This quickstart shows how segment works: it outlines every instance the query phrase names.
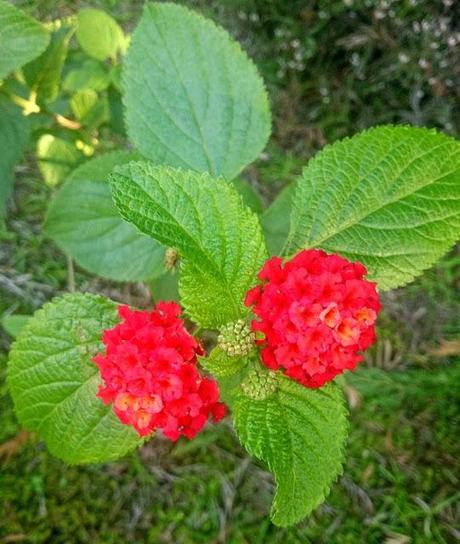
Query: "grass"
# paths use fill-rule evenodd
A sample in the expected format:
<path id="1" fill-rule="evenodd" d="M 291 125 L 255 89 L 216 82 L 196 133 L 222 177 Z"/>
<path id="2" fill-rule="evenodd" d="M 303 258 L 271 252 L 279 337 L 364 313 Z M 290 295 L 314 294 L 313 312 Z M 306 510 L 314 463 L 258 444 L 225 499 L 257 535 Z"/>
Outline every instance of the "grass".
<path id="1" fill-rule="evenodd" d="M 344 476 L 333 487 L 327 501 L 305 522 L 286 530 L 272 526 L 268 517 L 274 486 L 271 476 L 245 454 L 227 421 L 200 434 L 195 440 L 173 444 L 158 438 L 116 463 L 73 468 L 50 456 L 38 438 L 20 433 L 5 382 L 6 357 L 11 339 L 0 329 L 0 543 L 40 544 L 200 543 L 259 544 L 324 543 L 331 544 L 449 544 L 460 540 L 459 449 L 460 423 L 460 372 L 458 346 L 460 303 L 460 251 L 455 249 L 413 284 L 384 295 L 384 311 L 379 319 L 378 343 L 367 355 L 366 364 L 347 378 L 347 392 L 351 409 L 351 428 Z M 246 174 L 266 200 L 299 173 L 306 159 L 325 142 L 372 124 L 390 121 L 424 123 L 455 133 L 455 90 L 448 85 L 449 70 L 456 57 L 447 49 L 431 49 L 430 39 L 447 38 L 451 30 L 450 18 L 443 35 L 435 37 L 441 17 L 451 17 L 443 5 L 421 0 L 417 9 L 409 1 L 389 2 L 382 20 L 375 13 L 382 1 L 330 2 L 293 2 L 289 11 L 285 2 L 193 0 L 189 3 L 224 23 L 255 57 L 269 86 L 275 112 L 275 135 L 263 157 Z M 69 262 L 43 235 L 40 228 L 51 192 L 38 177 L 35 164 L 30 159 L 20 166 L 5 229 L 0 235 L 0 316 L 12 313 L 31 313 L 47 300 L 68 288 Z M 103 292 L 114 299 L 135 303 L 145 296 L 145 286 L 108 283 L 75 269 L 76 289 Z M 42 18 L 73 13 L 80 3 L 49 0 L 17 2 Z M 129 29 L 140 3 L 99 0 L 93 4 L 113 12 Z M 303 69 L 288 66 L 299 46 L 306 64 Z M 408 31 L 423 13 L 429 27 L 422 32 Z M 422 54 L 430 64 L 430 74 L 418 64 Z M 394 61 L 409 48 L 409 62 Z M 404 18 L 404 33 L 394 23 L 395 17 Z M 448 65 L 441 64 L 449 53 Z"/>

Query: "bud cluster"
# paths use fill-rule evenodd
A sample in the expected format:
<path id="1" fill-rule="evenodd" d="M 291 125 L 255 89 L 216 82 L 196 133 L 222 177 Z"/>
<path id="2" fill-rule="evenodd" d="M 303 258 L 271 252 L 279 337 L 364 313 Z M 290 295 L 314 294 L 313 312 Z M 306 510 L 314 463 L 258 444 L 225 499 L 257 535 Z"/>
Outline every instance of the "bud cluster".
<path id="1" fill-rule="evenodd" d="M 247 396 L 253 400 L 264 400 L 275 392 L 277 388 L 277 380 L 276 373 L 268 371 L 264 369 L 251 370 L 245 378 L 241 385 L 242 390 Z"/>
<path id="2" fill-rule="evenodd" d="M 241 319 L 235 322 L 230 322 L 223 326 L 218 337 L 218 346 L 228 355 L 232 357 L 244 356 L 251 352 L 255 347 L 255 335 L 251 330 L 249 325 L 245 320 Z"/>

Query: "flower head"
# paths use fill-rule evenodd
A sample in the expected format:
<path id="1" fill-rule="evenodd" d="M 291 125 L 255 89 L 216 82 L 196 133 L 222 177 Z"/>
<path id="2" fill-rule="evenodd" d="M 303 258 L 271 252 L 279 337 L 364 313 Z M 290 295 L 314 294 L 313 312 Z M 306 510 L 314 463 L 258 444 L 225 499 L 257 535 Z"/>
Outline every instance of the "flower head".
<path id="1" fill-rule="evenodd" d="M 103 333 L 103 342 L 106 347 L 106 353 L 97 355 L 93 360 L 98 367 L 104 384 L 100 386 L 98 394 L 105 404 L 113 403 L 113 409 L 122 423 L 132 425 L 142 437 L 160 428 L 166 436 L 175 442 L 181 434 L 191 438 L 203 428 L 210 415 L 215 423 L 223 418 L 226 412 L 226 406 L 219 402 L 219 390 L 216 381 L 201 375 L 196 365 L 198 355 L 203 354 L 201 346 L 187 331 L 180 317 L 181 307 L 172 302 L 161 302 L 151 312 L 130 310 L 127 306 L 119 306 L 118 311 L 122 322 Z"/>
<path id="2" fill-rule="evenodd" d="M 380 306 L 375 284 L 362 278 L 368 272 L 362 264 L 351 262 L 335 254 L 330 255 L 320 250 L 303 250 L 285 264 L 278 256 L 268 259 L 259 274 L 260 284 L 247 292 L 245 304 L 253 307 L 253 312 L 259 318 L 252 322 L 252 330 L 258 333 L 262 361 L 270 370 L 283 369 L 286 374 L 307 387 L 319 387 L 347 369 L 353 370 L 363 358 L 360 352 L 370 346 L 375 340 L 374 325 Z"/>

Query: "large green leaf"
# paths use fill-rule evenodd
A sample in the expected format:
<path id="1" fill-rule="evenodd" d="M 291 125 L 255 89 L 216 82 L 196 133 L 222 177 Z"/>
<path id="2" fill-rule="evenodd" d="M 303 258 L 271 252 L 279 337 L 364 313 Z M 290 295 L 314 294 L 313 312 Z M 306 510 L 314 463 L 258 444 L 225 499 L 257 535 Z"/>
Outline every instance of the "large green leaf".
<path id="1" fill-rule="evenodd" d="M 329 492 L 330 486 L 342 471 L 345 444 L 348 430 L 345 407 L 341 390 L 333 382 L 320 389 L 306 388 L 284 376 L 278 375 L 278 390 L 262 400 L 255 400 L 241 393 L 234 407 L 234 416 L 235 428 L 242 443 L 249 452 L 266 463 L 275 476 L 277 487 L 271 512 L 272 522 L 279 526 L 287 526 L 298 522 L 314 510 L 324 499 Z"/>
<path id="2" fill-rule="evenodd" d="M 115 20 L 109 15 L 103 11 L 93 8 L 84 8 L 79 11 L 77 19 L 77 27 L 76 36 L 79 43 L 83 50 L 91 57 L 101 61 L 108 59 L 108 58 L 115 59 L 119 51 L 124 49 L 125 45 L 125 38 L 122 30 Z"/>
<path id="3" fill-rule="evenodd" d="M 114 198 L 121 215 L 144 232 L 165 245 L 178 248 L 181 259 L 181 270 L 180 285 L 181 301 L 191 317 L 200 325 L 213 328 L 246 315 L 249 310 L 242 305 L 245 294 L 256 280 L 256 275 L 266 256 L 266 250 L 257 216 L 243 205 L 241 198 L 233 187 L 222 179 L 213 179 L 209 174 L 178 170 L 164 166 L 156 166 L 146 162 L 137 162 L 118 168 L 111 177 Z"/>
<path id="4" fill-rule="evenodd" d="M 264 147 L 270 133 L 270 115 L 267 97 L 263 83 L 253 63 L 223 29 L 184 7 L 168 3 L 147 4 L 133 36 L 124 67 L 125 102 L 128 132 L 132 141 L 143 155 L 157 162 L 232 178 L 257 157 Z"/>
<path id="5" fill-rule="evenodd" d="M 294 197 L 290 233 L 285 252 L 293 252 L 303 247 L 319 247 L 360 261 L 367 266 L 370 278 L 377 281 L 380 289 L 390 289 L 407 283 L 431 265 L 449 249 L 460 236 L 460 143 L 451 138 L 431 130 L 406 126 L 381 126 L 328 146 L 309 163 L 297 185 Z"/>
<path id="6" fill-rule="evenodd" d="M 163 272 L 164 251 L 158 243 L 137 231 L 133 226 L 122 220 L 112 200 L 110 188 L 107 182 L 108 175 L 115 166 L 124 164 L 139 156 L 132 153 L 119 151 L 103 155 L 87 162 L 74 171 L 56 195 L 49 208 L 44 231 L 82 267 L 101 276 L 121 281 L 139 281 L 157 276 Z"/>
<path id="7" fill-rule="evenodd" d="M 61 82 L 61 77 L 62 71 L 67 55 L 69 41 L 75 29 L 63 26 L 52 34 L 50 43 L 44 53 L 30 63 L 25 66 L 23 70 L 28 85 L 37 93 L 39 98 L 50 102 L 54 101 L 58 95 Z"/>
<path id="8" fill-rule="evenodd" d="M 29 120 L 22 115 L 20 108 L 15 105 L 4 96 L 0 95 L 0 218 L 3 214 L 6 202 L 11 192 L 14 169 L 15 165 L 20 159 L 29 140 L 30 128 Z"/>
<path id="9" fill-rule="evenodd" d="M 46 49 L 49 41 L 49 34 L 42 24 L 33 19 L 17 8 L 4 0 L 0 0 L 0 79 L 37 57 Z"/>
<path id="10" fill-rule="evenodd" d="M 132 428 L 121 424 L 110 406 L 105 406 L 96 395 L 100 381 L 99 372 L 91 360 L 103 347 L 101 340 L 103 330 L 114 326 L 118 321 L 115 303 L 101 296 L 88 294 L 71 294 L 54 300 L 35 313 L 21 331 L 11 350 L 8 366 L 7 379 L 19 421 L 32 431 L 37 431 L 53 454 L 69 463 L 84 463 L 105 461 L 121 457 L 141 442 Z"/>

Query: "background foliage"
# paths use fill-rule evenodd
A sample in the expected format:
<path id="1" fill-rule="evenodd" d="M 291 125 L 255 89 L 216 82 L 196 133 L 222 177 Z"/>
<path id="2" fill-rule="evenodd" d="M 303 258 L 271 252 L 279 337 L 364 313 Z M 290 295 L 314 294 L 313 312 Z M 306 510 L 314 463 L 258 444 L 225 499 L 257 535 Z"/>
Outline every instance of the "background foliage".
<path id="1" fill-rule="evenodd" d="M 294 529 L 275 529 L 267 519 L 274 482 L 257 464 L 249 460 L 228 428 L 218 427 L 190 442 L 149 444 L 119 463 L 83 468 L 70 468 L 50 456 L 37 441 L 20 433 L 3 380 L 0 386 L 0 463 L 0 542 L 166 542 L 382 542 L 403 544 L 407 542 L 451 542 L 458 538 L 458 459 L 459 411 L 458 333 L 460 256 L 455 250 L 413 285 L 385 295 L 385 311 L 379 323 L 379 342 L 360 371 L 349 379 L 348 394 L 353 420 L 346 471 L 326 503 L 310 519 Z M 261 192 L 265 206 L 277 191 L 299 173 L 300 165 L 325 143 L 380 122 L 405 122 L 434 126 L 454 135 L 458 133 L 458 35 L 452 2 L 410 1 L 273 2 L 244 0 L 216 2 L 199 0 L 184 2 L 220 22 L 235 35 L 258 64 L 269 87 L 274 113 L 274 134 L 267 151 L 243 177 Z M 116 299 L 139 305 L 150 303 L 143 283 L 123 286 L 96 278 L 73 266 L 44 236 L 41 224 L 53 187 L 91 152 L 114 149 L 124 140 L 117 89 L 116 62 L 99 60 L 116 54 L 111 50 L 95 51 L 81 38 L 73 42 L 63 70 L 63 93 L 82 131 L 48 126 L 46 119 L 62 110 L 50 111 L 43 116 L 45 125 L 32 128 L 41 158 L 37 166 L 29 154 L 16 172 L 17 183 L 7 216 L 0 251 L 0 312 L 4 315 L 29 313 L 67 287 L 104 293 Z M 15 3 L 45 22 L 74 15 L 83 3 L 47 1 Z M 110 11 L 125 30 L 131 30 L 141 9 L 140 3 L 111 1 L 92 2 L 91 6 Z M 150 281 L 155 293 L 158 283 L 174 292 L 173 275 Z M 53 33 L 57 52 L 70 30 Z M 57 146 L 68 154 L 65 163 L 53 163 Z M 11 337 L 2 331 L 2 361 Z M 55 92 L 49 80 L 45 88 L 50 100 Z M 34 81 L 33 65 L 28 71 L 28 81 Z M 9 323 L 10 333 L 19 324 Z M 14 114 L 7 117 L 14 128 Z M 125 45 L 120 37 L 119 50 Z"/>

